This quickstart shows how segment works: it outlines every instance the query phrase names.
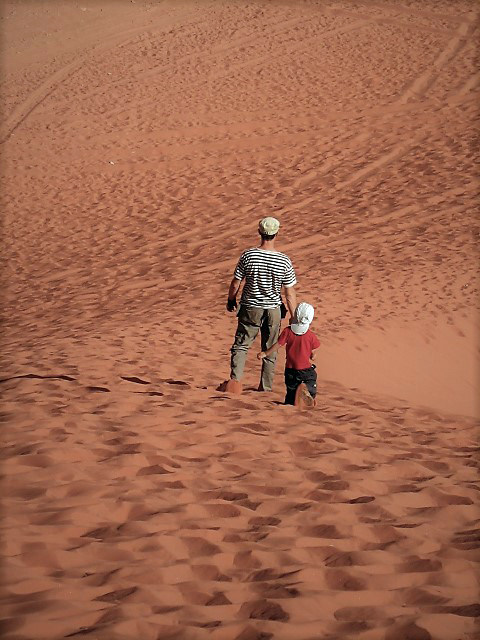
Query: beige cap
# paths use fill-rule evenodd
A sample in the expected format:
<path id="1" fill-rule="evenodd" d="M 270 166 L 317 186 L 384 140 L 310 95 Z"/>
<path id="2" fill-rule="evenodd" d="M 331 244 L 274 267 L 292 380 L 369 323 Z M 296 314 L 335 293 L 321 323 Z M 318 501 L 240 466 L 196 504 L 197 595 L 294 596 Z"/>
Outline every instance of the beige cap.
<path id="1" fill-rule="evenodd" d="M 278 232 L 280 225 L 279 221 L 272 217 L 267 217 L 260 220 L 259 225 L 259 230 L 261 234 L 266 235 L 274 235 Z"/>

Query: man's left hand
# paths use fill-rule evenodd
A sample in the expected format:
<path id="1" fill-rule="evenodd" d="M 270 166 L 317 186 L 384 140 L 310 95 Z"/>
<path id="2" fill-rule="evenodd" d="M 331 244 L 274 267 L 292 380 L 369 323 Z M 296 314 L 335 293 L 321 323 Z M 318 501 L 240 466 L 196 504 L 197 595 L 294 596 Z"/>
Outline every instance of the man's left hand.
<path id="1" fill-rule="evenodd" d="M 235 298 L 230 299 L 229 297 L 226 307 L 227 311 L 232 312 L 236 309 L 238 305 L 237 304 L 236 298 Z"/>

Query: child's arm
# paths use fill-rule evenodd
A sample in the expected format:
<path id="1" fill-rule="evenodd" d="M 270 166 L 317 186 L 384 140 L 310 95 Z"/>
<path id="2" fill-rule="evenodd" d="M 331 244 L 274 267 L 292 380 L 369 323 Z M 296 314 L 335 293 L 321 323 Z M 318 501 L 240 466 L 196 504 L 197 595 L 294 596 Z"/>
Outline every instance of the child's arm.
<path id="1" fill-rule="evenodd" d="M 316 356 L 316 353 L 315 352 L 317 348 L 313 348 L 315 349 L 312 349 L 310 356 L 310 360 L 315 360 Z"/>
<path id="2" fill-rule="evenodd" d="M 275 342 L 271 347 L 264 351 L 260 351 L 257 355 L 257 359 L 261 360 L 262 359 L 277 351 L 281 345 L 280 346 L 278 342 Z"/>

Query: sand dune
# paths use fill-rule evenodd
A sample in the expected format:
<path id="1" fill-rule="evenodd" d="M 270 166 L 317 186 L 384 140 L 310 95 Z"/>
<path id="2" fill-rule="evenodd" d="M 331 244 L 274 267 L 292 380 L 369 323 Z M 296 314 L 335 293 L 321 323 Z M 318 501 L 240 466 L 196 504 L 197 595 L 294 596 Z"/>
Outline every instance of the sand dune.
<path id="1" fill-rule="evenodd" d="M 3 178 L 2 298 L 4 313 L 1 362 L 3 539 L 2 637 L 8 640 L 54 640 L 61 638 L 219 640 L 472 640 L 478 636 L 478 381 L 478 195 L 478 4 L 467 0 L 447 2 L 242 2 L 181 0 L 2 4 L 2 168 Z M 308 412 L 284 406 L 281 357 L 273 394 L 257 394 L 258 368 L 253 352 L 248 360 L 242 396 L 231 396 L 215 389 L 226 376 L 235 320 L 224 309 L 227 286 L 240 251 L 256 242 L 256 222 L 266 214 L 281 219 L 278 247 L 291 255 L 298 277 L 298 296 L 316 306 L 314 329 L 320 338 L 318 407 Z"/>

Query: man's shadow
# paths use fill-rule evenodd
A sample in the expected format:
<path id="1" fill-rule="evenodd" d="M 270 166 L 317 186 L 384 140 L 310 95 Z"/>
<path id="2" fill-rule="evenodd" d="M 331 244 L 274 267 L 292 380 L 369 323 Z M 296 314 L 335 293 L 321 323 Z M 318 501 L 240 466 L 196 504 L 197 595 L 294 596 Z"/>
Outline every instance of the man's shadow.
<path id="1" fill-rule="evenodd" d="M 257 387 L 249 386 L 250 387 L 245 387 L 243 390 L 244 393 L 248 391 L 249 392 L 262 393 Z M 281 401 L 275 400 L 273 400 L 271 404 L 284 406 L 285 403 Z"/>

